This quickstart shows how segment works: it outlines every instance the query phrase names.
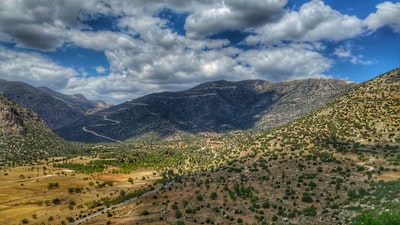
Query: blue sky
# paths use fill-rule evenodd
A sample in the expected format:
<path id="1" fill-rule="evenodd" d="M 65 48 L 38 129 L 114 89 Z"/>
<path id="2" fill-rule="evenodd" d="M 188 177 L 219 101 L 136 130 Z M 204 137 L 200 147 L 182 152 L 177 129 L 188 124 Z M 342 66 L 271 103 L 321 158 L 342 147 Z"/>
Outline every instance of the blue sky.
<path id="1" fill-rule="evenodd" d="M 125 1 L 101 0 L 35 0 L 25 1 L 3 0 L 0 4 L 0 79 L 20 81 L 36 86 L 45 86 L 66 94 L 83 94 L 90 99 L 98 99 L 115 104 L 154 92 L 183 90 L 204 82 L 223 79 L 233 81 L 249 79 L 262 79 L 276 82 L 297 79 L 324 77 L 362 82 L 400 66 L 400 1 L 355 0 L 351 1 L 324 0 L 301 1 L 273 0 L 177 0 L 164 1 L 148 0 Z"/>

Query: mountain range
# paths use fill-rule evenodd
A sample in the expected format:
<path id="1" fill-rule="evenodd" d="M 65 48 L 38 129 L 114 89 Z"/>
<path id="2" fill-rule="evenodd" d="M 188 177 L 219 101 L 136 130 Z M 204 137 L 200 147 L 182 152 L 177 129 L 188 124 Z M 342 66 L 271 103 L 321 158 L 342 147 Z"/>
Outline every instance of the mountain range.
<path id="1" fill-rule="evenodd" d="M 276 83 L 260 80 L 248 80 L 236 82 L 231 82 L 223 80 L 219 81 L 204 83 L 184 91 L 155 93 L 138 98 L 85 116 L 69 125 L 56 129 L 55 132 L 67 140 L 86 142 L 122 141 L 149 133 L 153 133 L 162 138 L 173 136 L 178 133 L 185 133 L 194 134 L 202 132 L 223 132 L 235 130 L 245 130 L 250 129 L 267 130 L 296 119 L 313 111 L 353 88 L 356 84 L 352 82 L 330 79 L 308 79 Z"/>
<path id="2" fill-rule="evenodd" d="M 48 179 L 58 179 L 62 191 L 48 189 L 42 197 L 46 200 L 55 197 L 57 203 L 40 204 L 23 196 L 23 204 L 11 204 L 11 209 L 27 204 L 30 208 L 35 205 L 38 213 L 54 207 L 60 207 L 44 218 L 36 217 L 47 221 L 51 217 L 57 220 L 80 221 L 84 224 L 125 223 L 160 224 L 365 224 L 359 218 L 360 213 L 384 221 L 387 215 L 395 215 L 399 208 L 400 122 L 400 69 L 395 69 L 366 82 L 358 84 L 332 80 L 320 79 L 274 83 L 259 80 L 235 82 L 221 81 L 205 83 L 181 92 L 166 92 L 152 94 L 84 116 L 67 126 L 72 134 L 75 129 L 89 138 L 93 136 L 101 141 L 119 141 L 122 133 L 141 126 L 141 134 L 148 132 L 158 132 L 162 135 L 177 132 L 221 132 L 239 129 L 255 129 L 260 132 L 232 132 L 176 141 L 161 141 L 156 143 L 130 142 L 122 144 L 80 145 L 79 155 L 68 155 L 69 143 L 64 141 L 52 132 L 38 114 L 19 105 L 0 94 L 0 165 L 11 169 L 4 170 L 3 178 L 21 176 L 22 170 L 12 173 L 11 167 L 25 162 L 29 165 L 45 165 L 49 161 L 39 161 L 58 154 L 58 162 L 71 162 L 62 164 L 61 168 L 93 168 L 102 165 L 113 165 L 92 175 L 75 173 L 70 175 L 62 173 Z M 119 192 L 145 186 L 143 182 L 148 180 L 150 176 L 137 176 L 131 184 L 128 178 L 145 169 L 150 167 L 149 174 L 162 175 L 165 185 L 157 191 L 148 192 L 124 206 L 104 211 L 110 196 L 117 196 Z M 17 184 L 17 190 L 22 192 L 40 184 L 40 195 L 51 182 L 31 181 Z M 279 120 L 275 123 L 268 119 L 271 112 L 288 117 L 296 112 L 285 124 Z M 107 187 L 93 186 L 117 176 L 119 181 Z M 71 184 L 86 192 L 66 193 L 64 188 Z M 30 219 L 33 212 L 28 211 L 20 214 Z M 133 173 L 125 174 L 127 168 L 137 168 Z M 126 139 L 133 137 L 137 133 L 127 133 Z M 71 208 L 71 200 L 81 206 Z M 398 219 L 385 224 L 398 224 Z M 63 216 L 52 216 L 58 214 L 63 209 Z M 156 122 L 163 122 L 162 126 L 157 126 Z M 338 91 L 339 84 L 345 87 Z M 51 164 L 57 165 L 54 157 Z M 77 180 L 65 182 L 68 178 Z M 93 194 L 102 191 L 104 195 Z M 97 211 L 96 217 L 89 219 Z M 200 127 L 207 122 L 207 127 Z M 126 197 L 125 192 L 119 196 Z"/>
<path id="3" fill-rule="evenodd" d="M 38 114 L 47 124 L 52 129 L 54 129 L 65 126 L 79 119 L 88 113 L 109 107 L 106 103 L 99 101 L 92 101 L 88 100 L 82 95 L 67 95 L 61 94 L 45 87 L 36 88 L 22 82 L 0 80 L 0 92 L 3 92 L 6 97 L 23 107 L 30 109 Z"/>

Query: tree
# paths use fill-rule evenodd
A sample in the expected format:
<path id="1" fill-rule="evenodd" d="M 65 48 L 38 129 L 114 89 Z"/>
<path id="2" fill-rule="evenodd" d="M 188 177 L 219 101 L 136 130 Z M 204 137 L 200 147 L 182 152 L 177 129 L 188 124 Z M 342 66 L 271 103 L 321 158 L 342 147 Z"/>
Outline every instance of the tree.
<path id="1" fill-rule="evenodd" d="M 301 201 L 302 199 L 302 202 L 310 203 L 314 201 L 313 200 L 311 196 L 308 192 L 304 192 Z"/>
<path id="2" fill-rule="evenodd" d="M 182 217 L 182 214 L 180 210 L 178 209 L 176 210 L 175 211 L 175 217 L 178 219 Z"/>
<path id="3" fill-rule="evenodd" d="M 186 224 L 182 221 L 178 220 L 177 222 L 176 220 L 176 225 L 184 225 Z"/>
<path id="4" fill-rule="evenodd" d="M 218 197 L 217 193 L 216 192 L 212 192 L 210 196 L 210 197 L 212 200 L 216 200 Z"/>
<path id="5" fill-rule="evenodd" d="M 268 200 L 266 200 L 262 205 L 262 207 L 266 209 L 269 208 L 270 208 L 270 204 Z"/>

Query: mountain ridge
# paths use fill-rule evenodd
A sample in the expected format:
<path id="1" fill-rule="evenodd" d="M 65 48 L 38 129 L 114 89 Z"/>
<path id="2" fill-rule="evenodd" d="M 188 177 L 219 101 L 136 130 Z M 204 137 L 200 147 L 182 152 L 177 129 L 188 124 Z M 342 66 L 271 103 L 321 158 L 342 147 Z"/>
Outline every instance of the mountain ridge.
<path id="1" fill-rule="evenodd" d="M 108 105 L 100 101 L 89 101 L 82 95 L 64 95 L 48 88 L 42 87 L 36 88 L 25 83 L 14 81 L 8 81 L 0 79 L 0 91 L 4 93 L 6 97 L 24 107 L 32 110 L 38 114 L 41 118 L 45 120 L 48 126 L 53 129 L 61 127 L 71 123 L 82 117 L 86 114 L 94 111 L 108 107 Z"/>
<path id="2" fill-rule="evenodd" d="M 5 164 L 10 162 L 15 165 L 27 162 L 31 162 L 36 160 L 45 159 L 51 156 L 62 153 L 65 149 L 66 143 L 49 129 L 44 121 L 33 111 L 23 108 L 7 98 L 1 92 L 0 97 L 0 163 Z"/>
<path id="3" fill-rule="evenodd" d="M 163 203 L 163 196 L 167 196 L 173 206 L 167 206 L 163 218 L 168 221 L 183 218 L 187 224 L 207 223 L 230 224 L 236 222 L 246 224 L 261 224 L 265 223 L 284 224 L 354 224 L 358 215 L 362 214 L 374 217 L 380 215 L 383 211 L 395 214 L 400 206 L 398 200 L 400 149 L 400 69 L 395 69 L 366 82 L 360 84 L 352 90 L 313 112 L 292 122 L 263 133 L 259 133 L 243 140 L 235 139 L 236 143 L 232 148 L 214 148 L 206 145 L 202 150 L 216 152 L 223 155 L 201 172 L 178 176 L 174 187 L 164 191 L 153 198 L 153 203 L 138 209 L 153 212 Z M 155 223 L 158 217 L 154 216 L 151 220 L 143 223 L 148 224 Z M 131 216 L 132 222 L 141 220 Z M 224 143 L 223 137 L 217 140 Z"/>
<path id="4" fill-rule="evenodd" d="M 242 130 L 254 128 L 264 130 L 272 128 L 304 115 L 318 108 L 354 87 L 356 83 L 350 83 L 346 81 L 330 79 L 307 79 L 301 80 L 275 83 L 259 80 L 249 80 L 233 82 L 223 80 L 204 83 L 183 91 L 154 93 L 99 111 L 97 115 L 88 115 L 72 124 L 56 130 L 56 133 L 67 140 L 80 141 L 100 142 L 104 140 L 84 132 L 82 127 L 91 126 L 93 131 L 117 140 L 124 140 L 151 132 L 157 131 L 160 136 L 168 136 L 180 131 L 192 133 L 207 132 L 223 132 L 237 129 Z M 103 120 L 99 115 L 105 115 L 109 118 L 121 122 L 113 125 Z M 109 126 L 96 127 L 95 124 L 110 124 Z"/>

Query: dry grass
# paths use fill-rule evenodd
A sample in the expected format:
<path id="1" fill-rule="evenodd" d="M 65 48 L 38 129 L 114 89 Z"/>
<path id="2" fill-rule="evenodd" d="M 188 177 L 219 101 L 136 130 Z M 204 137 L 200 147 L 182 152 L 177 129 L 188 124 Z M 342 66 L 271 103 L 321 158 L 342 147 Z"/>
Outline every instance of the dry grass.
<path id="1" fill-rule="evenodd" d="M 142 170 L 134 171 L 129 174 L 117 174 L 107 173 L 87 175 L 88 174 L 76 174 L 72 171 L 67 170 L 46 165 L 47 170 L 43 170 L 43 165 L 39 166 L 26 166 L 9 169 L 3 169 L 0 175 L 0 224 L 8 225 L 21 224 L 22 219 L 27 219 L 30 224 L 61 224 L 62 222 L 69 223 L 65 218 L 70 217 L 76 219 L 80 214 L 84 215 L 94 211 L 96 209 L 88 209 L 88 204 L 94 200 L 98 200 L 102 198 L 113 198 L 119 196 L 121 189 L 127 193 L 146 187 L 152 184 L 160 177 L 150 170 Z M 97 188 L 94 186 L 89 186 L 89 181 L 95 184 L 104 182 L 105 181 L 112 181 L 114 186 L 107 186 L 103 188 Z M 82 193 L 69 193 L 68 187 L 78 187 L 82 188 Z M 48 183 L 58 183 L 59 187 L 49 190 Z M 53 199 L 60 199 L 60 204 L 53 204 Z M 128 178 L 133 178 L 133 184 L 128 182 Z M 79 159 L 74 159 L 77 161 L 84 162 Z M 76 203 L 71 205 L 71 201 Z"/>

